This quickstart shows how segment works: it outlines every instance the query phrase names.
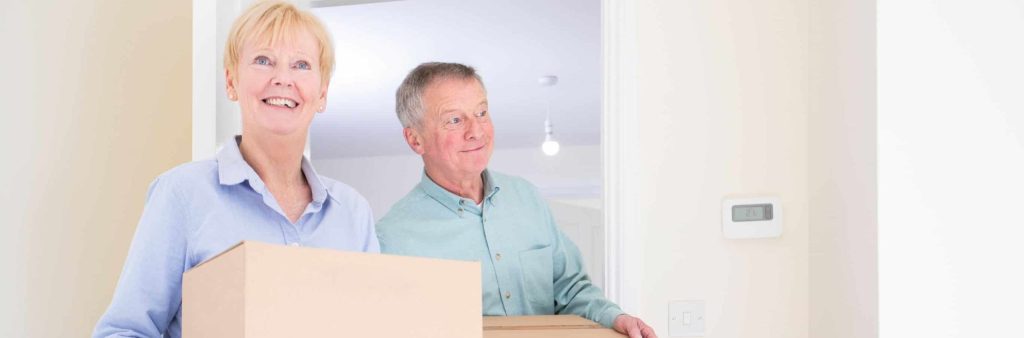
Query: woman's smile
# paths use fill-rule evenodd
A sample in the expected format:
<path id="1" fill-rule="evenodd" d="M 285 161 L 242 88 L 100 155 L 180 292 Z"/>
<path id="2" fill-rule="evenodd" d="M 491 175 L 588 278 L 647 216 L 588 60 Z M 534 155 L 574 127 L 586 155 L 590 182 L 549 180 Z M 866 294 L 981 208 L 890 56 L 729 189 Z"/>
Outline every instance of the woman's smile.
<path id="1" fill-rule="evenodd" d="M 263 103 L 276 107 L 280 107 L 292 109 L 297 107 L 300 105 L 296 101 L 288 98 L 278 97 L 270 97 L 262 100 Z"/>

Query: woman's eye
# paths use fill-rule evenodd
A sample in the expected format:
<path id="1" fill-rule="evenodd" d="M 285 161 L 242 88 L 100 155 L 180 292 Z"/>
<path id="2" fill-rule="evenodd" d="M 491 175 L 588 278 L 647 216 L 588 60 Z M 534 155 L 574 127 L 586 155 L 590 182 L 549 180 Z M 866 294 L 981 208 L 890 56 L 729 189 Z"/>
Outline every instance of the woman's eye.
<path id="1" fill-rule="evenodd" d="M 311 65 L 308 62 L 304 61 L 299 61 L 295 63 L 295 68 L 306 70 L 307 70 L 311 69 Z"/>
<path id="2" fill-rule="evenodd" d="M 268 57 L 264 56 L 257 56 L 254 60 L 254 64 L 261 65 L 270 65 L 271 63 L 270 59 Z"/>

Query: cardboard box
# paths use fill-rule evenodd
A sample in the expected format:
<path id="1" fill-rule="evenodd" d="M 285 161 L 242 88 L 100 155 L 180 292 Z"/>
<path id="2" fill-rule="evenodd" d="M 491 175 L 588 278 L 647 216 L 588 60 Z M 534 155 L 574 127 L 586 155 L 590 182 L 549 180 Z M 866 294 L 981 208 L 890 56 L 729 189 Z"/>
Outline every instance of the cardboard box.
<path id="1" fill-rule="evenodd" d="M 480 263 L 387 255 L 347 252 L 324 249 L 292 247 L 245 241 L 183 274 L 183 336 L 188 338 L 335 337 L 439 337 L 480 338 L 482 334 Z"/>
<path id="2" fill-rule="evenodd" d="M 548 316 L 510 316 L 506 317 L 496 316 L 483 317 L 483 338 L 593 338 L 622 338 L 627 337 L 609 329 L 605 328 L 598 323 L 573 315 L 552 315 Z"/>

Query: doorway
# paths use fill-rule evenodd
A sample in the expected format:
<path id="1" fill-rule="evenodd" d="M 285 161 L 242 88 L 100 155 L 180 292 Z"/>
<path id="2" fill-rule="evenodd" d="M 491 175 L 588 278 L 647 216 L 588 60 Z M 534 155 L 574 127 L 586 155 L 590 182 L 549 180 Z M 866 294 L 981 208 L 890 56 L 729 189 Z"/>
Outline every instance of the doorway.
<path id="1" fill-rule="evenodd" d="M 604 289 L 609 299 L 616 302 L 627 312 L 639 310 L 640 288 L 643 284 L 638 270 L 643 263 L 643 253 L 635 231 L 639 214 L 637 207 L 629 202 L 636 199 L 629 183 L 634 174 L 627 172 L 623 164 L 631 162 L 629 149 L 634 146 L 637 122 L 634 117 L 636 106 L 636 5 L 633 0 L 600 0 L 600 67 L 601 99 L 600 166 L 591 168 L 600 172 L 600 184 L 587 189 L 601 191 L 599 199 L 566 196 L 562 199 L 581 199 L 589 205 L 601 205 L 604 244 L 596 243 L 596 247 L 602 248 Z M 213 1 L 193 0 L 193 10 L 192 153 L 194 161 L 212 157 L 221 142 L 228 139 L 240 130 L 237 108 L 229 104 L 223 88 L 223 46 L 227 31 L 235 17 L 254 0 L 223 0 Z M 301 6 L 320 8 L 327 6 L 388 2 L 394 0 L 294 0 Z M 596 276 L 597 272 L 591 269 L 591 275 Z M 556 127 L 556 135 L 563 131 Z M 598 264 L 590 263 L 592 269 Z M 381 102 L 390 102 L 390 97 Z M 499 90 L 491 86 L 490 91 Z"/>

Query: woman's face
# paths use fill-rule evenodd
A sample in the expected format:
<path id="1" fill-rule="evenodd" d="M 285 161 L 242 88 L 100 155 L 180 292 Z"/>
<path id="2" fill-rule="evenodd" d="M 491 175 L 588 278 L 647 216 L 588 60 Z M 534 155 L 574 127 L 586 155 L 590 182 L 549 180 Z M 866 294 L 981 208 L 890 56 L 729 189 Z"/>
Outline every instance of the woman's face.
<path id="1" fill-rule="evenodd" d="M 306 135 L 313 116 L 326 104 L 327 81 L 322 81 L 319 56 L 319 42 L 309 33 L 304 31 L 296 34 L 290 39 L 281 39 L 274 45 L 249 41 L 242 45 L 235 74 L 230 70 L 226 70 L 228 97 L 238 102 L 241 108 L 243 132 L 247 134 L 266 134 L 300 136 Z"/>

